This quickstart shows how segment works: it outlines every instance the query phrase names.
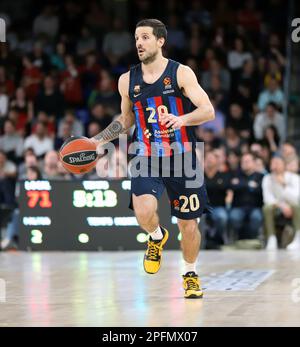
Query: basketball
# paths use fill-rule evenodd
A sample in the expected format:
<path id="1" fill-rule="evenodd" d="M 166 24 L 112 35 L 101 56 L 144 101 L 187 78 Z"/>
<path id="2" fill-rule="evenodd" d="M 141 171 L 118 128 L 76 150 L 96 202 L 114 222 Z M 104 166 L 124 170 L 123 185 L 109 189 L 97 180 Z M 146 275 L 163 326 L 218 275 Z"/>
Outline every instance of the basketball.
<path id="1" fill-rule="evenodd" d="M 97 162 L 97 157 L 96 146 L 91 140 L 86 137 L 82 136 L 72 136 L 66 140 L 60 149 L 59 154 L 60 159 L 65 169 L 74 174 L 81 174 L 86 173 L 92 170 L 95 166 Z"/>

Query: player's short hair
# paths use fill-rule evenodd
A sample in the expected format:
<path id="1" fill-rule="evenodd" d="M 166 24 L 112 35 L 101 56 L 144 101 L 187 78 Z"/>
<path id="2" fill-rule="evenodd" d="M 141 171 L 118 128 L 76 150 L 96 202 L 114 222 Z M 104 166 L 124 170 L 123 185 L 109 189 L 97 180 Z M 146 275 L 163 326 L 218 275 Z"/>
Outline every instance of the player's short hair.
<path id="1" fill-rule="evenodd" d="M 164 38 L 166 42 L 167 38 L 167 31 L 166 27 L 164 23 L 157 19 L 143 19 L 137 23 L 136 28 L 145 26 L 153 28 L 153 32 L 154 36 L 158 39 L 160 38 Z"/>

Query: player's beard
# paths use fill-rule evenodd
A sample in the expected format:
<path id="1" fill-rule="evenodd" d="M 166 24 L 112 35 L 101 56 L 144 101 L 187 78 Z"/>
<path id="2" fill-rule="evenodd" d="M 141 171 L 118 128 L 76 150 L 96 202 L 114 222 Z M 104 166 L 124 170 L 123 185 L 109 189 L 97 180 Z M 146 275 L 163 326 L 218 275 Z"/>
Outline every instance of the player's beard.
<path id="1" fill-rule="evenodd" d="M 154 52 L 148 53 L 148 55 L 146 55 L 142 58 L 140 58 L 140 61 L 144 64 L 146 65 L 152 63 L 154 60 L 155 62 L 156 56 L 157 58 L 158 51 L 156 51 Z"/>

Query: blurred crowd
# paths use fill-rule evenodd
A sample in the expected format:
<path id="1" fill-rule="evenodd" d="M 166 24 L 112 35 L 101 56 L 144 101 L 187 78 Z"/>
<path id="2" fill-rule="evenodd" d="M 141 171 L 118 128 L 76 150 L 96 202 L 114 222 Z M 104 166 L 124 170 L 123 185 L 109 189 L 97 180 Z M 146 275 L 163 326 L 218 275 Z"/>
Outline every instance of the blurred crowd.
<path id="1" fill-rule="evenodd" d="M 284 0 L 253 1 L 220 0 L 213 2 L 197 0 L 188 1 L 168 0 L 154 4 L 149 0 L 123 1 L 53 1 L 40 3 L 24 0 L 25 8 L 19 2 L 12 12 L 11 2 L 3 0 L 0 6 L 0 15 L 7 23 L 7 43 L 0 43 L 0 198 L 1 210 L 16 211 L 15 182 L 21 179 L 98 179 L 96 170 L 83 176 L 75 176 L 65 171 L 58 158 L 58 151 L 63 142 L 72 135 L 94 136 L 106 127 L 120 111 L 120 99 L 117 89 L 118 77 L 137 62 L 133 35 L 136 22 L 144 18 L 158 17 L 167 25 L 168 39 L 164 49 L 164 55 L 187 65 L 193 69 L 201 85 L 208 94 L 215 108 L 216 120 L 195 129 L 198 140 L 205 142 L 205 170 L 208 192 L 215 212 L 205 220 L 206 248 L 218 248 L 234 241 L 264 239 L 268 248 L 286 247 L 294 238 L 299 226 L 299 191 L 299 161 L 296 149 L 287 139 L 286 118 L 283 114 L 286 100 L 283 89 L 286 63 L 285 48 L 287 6 Z M 127 172 L 121 163 L 126 154 L 118 148 L 117 154 L 120 176 Z M 290 228 L 278 228 L 279 223 Z M 12 218 L 9 225 L 17 221 Z M 1 217 L 1 227 L 5 219 Z"/>

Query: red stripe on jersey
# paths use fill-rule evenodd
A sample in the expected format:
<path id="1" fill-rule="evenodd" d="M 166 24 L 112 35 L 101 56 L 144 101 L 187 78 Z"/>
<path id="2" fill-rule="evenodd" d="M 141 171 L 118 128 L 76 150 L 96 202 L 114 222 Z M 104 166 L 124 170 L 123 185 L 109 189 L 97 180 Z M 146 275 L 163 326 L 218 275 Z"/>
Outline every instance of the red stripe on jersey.
<path id="1" fill-rule="evenodd" d="M 184 147 L 186 151 L 192 150 L 189 144 L 189 140 L 187 134 L 186 127 L 184 126 L 180 128 L 181 136 Z M 184 115 L 184 112 L 181 98 L 177 97 L 176 98 L 176 102 L 177 108 L 179 115 L 180 116 Z"/>
<path id="2" fill-rule="evenodd" d="M 158 123 L 159 127 L 162 132 L 167 131 L 168 129 L 165 124 L 163 126 L 159 120 L 158 107 L 162 105 L 163 105 L 162 97 L 160 96 L 158 97 L 154 97 L 154 101 L 156 106 L 158 119 Z M 163 146 L 165 153 L 166 156 L 170 156 L 171 154 L 170 141 L 169 137 L 162 136 L 161 138 Z"/>
<path id="3" fill-rule="evenodd" d="M 149 138 L 144 133 L 147 128 L 146 125 L 144 113 L 142 105 L 140 101 L 139 101 L 135 103 L 135 107 L 136 106 L 138 112 L 139 118 L 140 123 L 143 135 L 143 140 L 145 147 L 144 145 L 145 150 L 144 155 L 146 156 L 150 156 L 151 154 L 151 146 Z"/>

